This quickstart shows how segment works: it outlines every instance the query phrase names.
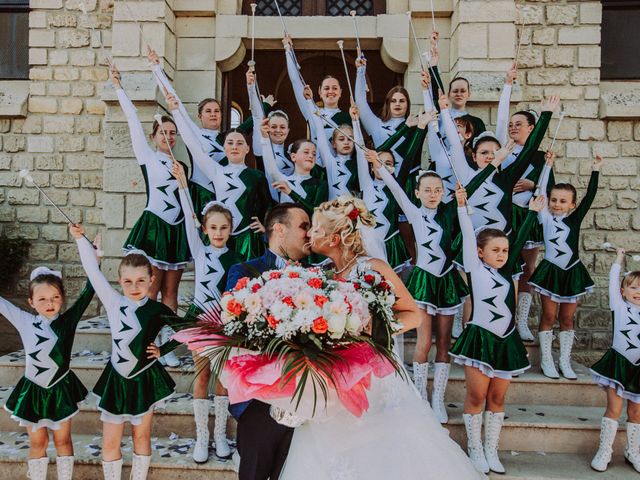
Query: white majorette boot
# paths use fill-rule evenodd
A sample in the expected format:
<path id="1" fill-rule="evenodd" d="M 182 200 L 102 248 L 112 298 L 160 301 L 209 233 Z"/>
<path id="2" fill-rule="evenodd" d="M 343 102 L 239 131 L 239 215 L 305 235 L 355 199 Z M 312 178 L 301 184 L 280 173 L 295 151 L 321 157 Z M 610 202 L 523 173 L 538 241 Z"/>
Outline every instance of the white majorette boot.
<path id="1" fill-rule="evenodd" d="M 56 456 L 56 463 L 58 480 L 72 480 L 74 464 L 74 456 Z"/>
<path id="2" fill-rule="evenodd" d="M 566 379 L 576 380 L 577 376 L 573 370 L 571 364 L 571 352 L 575 336 L 575 330 L 568 330 L 566 331 L 560 331 L 559 333 L 560 351 L 559 364 L 558 364 L 560 372 Z"/>
<path id="3" fill-rule="evenodd" d="M 216 456 L 220 458 L 229 458 L 232 454 L 226 435 L 229 401 L 228 396 L 216 395 L 214 399 L 214 412 L 215 416 L 214 427 L 214 439 Z"/>
<path id="4" fill-rule="evenodd" d="M 448 417 L 444 401 L 445 393 L 450 371 L 450 363 L 436 362 L 434 365 L 434 374 L 432 391 L 431 402 L 432 409 L 436 417 L 442 425 L 448 423 Z"/>
<path id="5" fill-rule="evenodd" d="M 529 328 L 528 321 L 530 309 L 532 301 L 532 295 L 528 292 L 521 292 L 518 294 L 516 320 L 517 330 L 520 336 L 523 341 L 531 342 L 535 340 L 533 335 Z"/>
<path id="6" fill-rule="evenodd" d="M 464 303 L 456 312 L 454 316 L 452 327 L 452 338 L 456 339 L 462 334 L 463 328 L 463 319 Z"/>
<path id="7" fill-rule="evenodd" d="M 49 458 L 47 456 L 36 459 L 28 459 L 28 470 L 27 477 L 32 480 L 46 480 L 49 461 Z"/>
<path id="8" fill-rule="evenodd" d="M 591 462 L 591 468 L 599 472 L 605 472 L 609 463 L 610 463 L 613 451 L 612 447 L 618 427 L 618 422 L 607 417 L 603 417 L 601 421 L 600 441 L 598 450 L 593 458 Z"/>
<path id="9" fill-rule="evenodd" d="M 640 424 L 638 424 L 627 422 L 627 445 L 624 454 L 626 462 L 632 465 L 637 472 L 640 472 Z"/>
<path id="10" fill-rule="evenodd" d="M 208 425 L 211 401 L 207 399 L 194 399 L 193 402 L 194 418 L 196 426 L 196 441 L 193 452 L 193 458 L 196 463 L 203 463 L 207 461 L 209 456 L 209 441 L 210 435 Z"/>
<path id="11" fill-rule="evenodd" d="M 539 331 L 538 336 L 540 345 L 541 367 L 543 374 L 548 377 L 554 379 L 558 379 L 559 375 L 556 369 L 552 355 L 552 351 L 553 331 Z"/>
<path id="12" fill-rule="evenodd" d="M 146 480 L 150 464 L 151 456 L 144 456 L 133 453 L 133 457 L 131 471 L 130 480 Z"/>
<path id="13" fill-rule="evenodd" d="M 489 473 L 490 469 L 485 457 L 481 438 L 482 420 L 482 413 L 477 414 L 463 414 L 468 444 L 468 454 L 470 459 L 476 470 L 484 474 Z"/>
<path id="14" fill-rule="evenodd" d="M 180 366 L 180 361 L 176 355 L 174 351 L 172 351 L 164 355 L 161 359 L 164 365 L 171 367 L 176 367 Z M 171 336 L 175 333 L 170 327 L 164 326 L 161 330 L 159 335 L 162 345 L 171 340 Z"/>
<path id="15" fill-rule="evenodd" d="M 121 480 L 121 475 L 123 462 L 122 458 L 117 460 L 107 462 L 105 461 L 102 462 L 104 480 Z"/>
<path id="16" fill-rule="evenodd" d="M 489 411 L 485 411 L 485 428 L 484 447 L 485 457 L 491 471 L 501 474 L 505 473 L 506 470 L 499 460 L 498 451 L 499 438 L 504 420 L 504 412 L 495 413 Z"/>
<path id="17" fill-rule="evenodd" d="M 428 401 L 427 394 L 428 375 L 428 371 L 429 363 L 427 362 L 423 363 L 413 362 L 413 380 L 414 384 L 420 395 L 423 401 Z"/>

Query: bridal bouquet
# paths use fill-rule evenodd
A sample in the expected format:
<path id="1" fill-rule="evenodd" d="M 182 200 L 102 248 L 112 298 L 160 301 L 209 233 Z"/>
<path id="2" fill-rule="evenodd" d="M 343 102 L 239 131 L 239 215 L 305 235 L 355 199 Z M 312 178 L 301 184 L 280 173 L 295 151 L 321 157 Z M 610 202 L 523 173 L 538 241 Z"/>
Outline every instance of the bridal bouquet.
<path id="1" fill-rule="evenodd" d="M 401 369 L 391 350 L 391 334 L 402 327 L 395 321 L 392 309 L 395 299 L 391 287 L 378 272 L 365 272 L 354 281 L 344 280 L 320 269 L 289 265 L 283 269 L 267 271 L 255 278 L 242 277 L 233 289 L 222 294 L 217 311 L 204 312 L 197 327 L 181 331 L 173 337 L 210 358 L 214 375 L 219 376 L 228 390 L 231 403 L 257 399 L 288 410 L 292 409 L 309 419 L 316 413 L 318 393 L 322 394 L 326 407 L 337 401 L 358 417 L 369 407 L 366 395 L 372 376 L 383 377 Z M 376 335 L 381 329 L 386 335 Z"/>

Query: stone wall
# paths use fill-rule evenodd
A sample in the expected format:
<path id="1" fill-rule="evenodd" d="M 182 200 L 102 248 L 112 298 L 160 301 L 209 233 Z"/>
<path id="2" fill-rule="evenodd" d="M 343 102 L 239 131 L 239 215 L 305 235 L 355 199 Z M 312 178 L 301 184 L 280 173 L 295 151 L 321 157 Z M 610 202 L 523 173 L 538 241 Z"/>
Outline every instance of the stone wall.
<path id="1" fill-rule="evenodd" d="M 123 73 L 123 84 L 134 101 L 146 127 L 150 124 L 160 98 L 144 57 L 148 40 L 162 57 L 163 65 L 190 109 L 199 98 L 221 91 L 221 73 L 236 67 L 246 51 L 242 39 L 248 32 L 248 18 L 237 14 L 239 2 L 196 0 L 122 2 L 86 0 L 87 16 L 82 14 L 78 0 L 32 0 L 29 99 L 19 116 L 4 117 L 0 100 L 0 227 L 6 236 L 28 238 L 32 243 L 29 262 L 18 284 L 5 287 L 5 293 L 24 298 L 27 270 L 39 262 L 64 268 L 72 297 L 83 281 L 75 247 L 68 237 L 63 219 L 16 176 L 21 167 L 32 169 L 34 177 L 73 218 L 85 222 L 91 235 L 99 229 L 105 232 L 105 271 L 112 279 L 123 239 L 145 204 L 142 176 L 131 152 L 126 124 L 110 87 L 103 88 L 108 74 L 100 53 L 100 39 L 111 53 Z M 578 310 L 578 357 L 589 360 L 610 344 L 610 316 L 607 310 L 606 274 L 614 255 L 600 250 L 604 240 L 636 251 L 640 218 L 638 210 L 640 138 L 640 85 L 632 82 L 600 82 L 600 34 L 602 11 L 599 1 L 435 0 L 436 27 L 441 33 L 441 68 L 446 83 L 453 73 L 468 76 L 473 86 L 470 110 L 492 125 L 496 116 L 496 103 L 505 73 L 516 51 L 519 17 L 525 19 L 519 81 L 513 92 L 513 108 L 536 107 L 543 95 L 560 94 L 567 115 L 558 133 L 556 173 L 559 179 L 574 182 L 582 196 L 588 180 L 592 155 L 596 152 L 606 157 L 599 194 L 584 224 L 582 258 L 599 285 Z M 387 15 L 363 19 L 360 25 L 364 46 L 379 45 L 388 66 L 395 70 L 407 64 L 405 82 L 416 108 L 422 103 L 419 82 L 420 65 L 404 14 L 410 8 L 421 45 L 425 45 L 432 28 L 429 0 L 388 1 Z M 351 33 L 350 19 L 331 19 L 318 34 L 318 18 L 290 18 L 287 25 L 296 38 L 307 38 L 300 48 L 335 48 L 335 40 Z M 274 17 L 256 19 L 261 38 L 257 48 L 277 48 L 282 27 Z M 549 131 L 553 132 L 558 121 L 554 118 Z"/>

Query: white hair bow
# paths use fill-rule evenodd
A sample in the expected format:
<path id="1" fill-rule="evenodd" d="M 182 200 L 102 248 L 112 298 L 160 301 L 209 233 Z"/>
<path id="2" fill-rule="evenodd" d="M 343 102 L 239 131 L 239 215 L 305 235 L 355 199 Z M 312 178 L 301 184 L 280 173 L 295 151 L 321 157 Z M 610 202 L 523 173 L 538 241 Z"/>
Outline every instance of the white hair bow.
<path id="1" fill-rule="evenodd" d="M 30 277 L 30 281 L 32 281 L 39 276 L 48 275 L 52 275 L 62 279 L 62 273 L 59 271 L 52 270 L 47 267 L 43 266 L 41 266 L 36 268 L 31 272 Z"/>
<path id="2" fill-rule="evenodd" d="M 490 138 L 494 140 L 501 146 L 501 145 L 497 138 L 495 133 L 487 130 L 481 133 L 473 139 L 472 146 L 472 148 L 475 148 L 479 140 L 483 138 Z"/>

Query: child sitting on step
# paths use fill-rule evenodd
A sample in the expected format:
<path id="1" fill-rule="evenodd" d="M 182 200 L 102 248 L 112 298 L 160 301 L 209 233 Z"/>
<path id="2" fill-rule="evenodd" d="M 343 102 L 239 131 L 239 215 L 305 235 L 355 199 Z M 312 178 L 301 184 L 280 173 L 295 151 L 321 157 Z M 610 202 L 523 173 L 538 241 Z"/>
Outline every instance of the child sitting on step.
<path id="1" fill-rule="evenodd" d="M 599 174 L 603 161 L 602 157 L 596 156 L 592 166 L 592 172 L 586 193 L 580 204 L 576 206 L 576 188 L 568 183 L 556 183 L 550 191 L 548 204 L 538 215 L 539 222 L 542 226 L 545 246 L 544 258 L 528 281 L 541 296 L 542 310 L 538 333 L 541 356 L 541 368 L 544 375 L 550 378 L 559 378 L 551 353 L 551 346 L 553 338 L 553 327 L 557 318 L 560 325 L 560 349 L 559 370 L 565 378 L 573 380 L 578 379 L 571 366 L 570 355 L 575 335 L 573 324 L 578 299 L 594 289 L 594 283 L 579 256 L 579 235 L 582 222 L 588 212 L 597 193 Z M 542 173 L 539 191 L 545 193 L 554 158 L 551 152 Z"/>
<path id="2" fill-rule="evenodd" d="M 187 313 L 187 319 L 196 320 L 202 313 L 215 309 L 219 301 L 220 295 L 225 289 L 228 271 L 231 266 L 244 261 L 242 257 L 226 246 L 233 229 L 232 212 L 219 202 L 212 201 L 205 205 L 202 214 L 202 230 L 209 240 L 208 246 L 203 241 L 194 220 L 195 216 L 188 197 L 189 192 L 181 186 L 187 185 L 184 167 L 176 163 L 173 168 L 173 174 L 180 182 L 179 197 L 185 216 L 186 233 L 190 250 L 194 258 L 195 272 L 195 286 L 194 301 Z M 194 362 L 196 366 L 196 378 L 194 384 L 194 399 L 193 404 L 196 427 L 196 442 L 194 446 L 193 456 L 195 463 L 205 463 L 209 455 L 209 431 L 208 427 L 210 404 L 208 393 L 211 369 L 210 362 L 207 357 L 194 354 Z M 214 430 L 215 451 L 218 458 L 230 458 L 231 452 L 226 435 L 229 402 L 226 389 L 216 380 L 214 406 L 215 417 Z"/>
<path id="3" fill-rule="evenodd" d="M 28 477 L 33 480 L 46 480 L 49 461 L 46 451 L 49 441 L 49 431 L 52 431 L 57 455 L 56 460 L 58 480 L 72 480 L 74 453 L 71 435 L 71 419 L 79 410 L 78 406 L 88 395 L 87 390 L 69 366 L 74 338 L 77 325 L 94 296 L 94 290 L 88 282 L 75 303 L 62 314 L 61 311 L 65 302 L 65 292 L 61 272 L 39 267 L 32 271 L 30 278 L 28 303 L 36 311 L 36 315 L 20 309 L 0 297 L 0 312 L 18 331 L 24 347 L 26 364 L 25 373 L 13 390 L 4 407 L 20 425 L 26 427 L 30 446 L 28 465 Z M 95 259 L 95 250 L 89 245 L 89 254 Z"/>
<path id="4" fill-rule="evenodd" d="M 618 249 L 616 261 L 611 267 L 609 277 L 609 303 L 613 316 L 613 343 L 600 360 L 595 363 L 590 370 L 595 381 L 606 390 L 607 400 L 607 407 L 601 423 L 600 443 L 599 448 L 591 463 L 592 469 L 602 472 L 606 470 L 612 456 L 612 448 L 625 399 L 627 399 L 627 444 L 624 455 L 627 462 L 631 464 L 636 471 L 640 472 L 640 270 L 625 274 L 620 285 L 620 273 L 625 254 L 624 249 Z"/>
<path id="5" fill-rule="evenodd" d="M 120 263 L 118 270 L 118 282 L 122 289 L 123 295 L 113 289 L 99 268 L 92 246 L 83 236 L 84 228 L 80 225 L 69 225 L 70 233 L 76 240 L 83 266 L 106 311 L 112 338 L 112 350 L 110 359 L 93 389 L 93 393 L 99 398 L 97 404 L 103 424 L 103 439 L 102 450 L 104 479 L 109 480 L 120 480 L 122 467 L 121 441 L 123 436 L 125 423 L 130 422 L 132 426 L 133 454 L 131 478 L 146 480 L 151 457 L 151 431 L 154 408 L 163 404 L 175 392 L 175 383 L 158 360 L 160 356 L 176 348 L 179 343 L 171 339 L 158 348 L 153 341 L 161 329 L 176 317 L 170 307 L 150 299 L 148 295 L 154 279 L 150 261 L 143 252 L 134 250 L 127 253 Z"/>

